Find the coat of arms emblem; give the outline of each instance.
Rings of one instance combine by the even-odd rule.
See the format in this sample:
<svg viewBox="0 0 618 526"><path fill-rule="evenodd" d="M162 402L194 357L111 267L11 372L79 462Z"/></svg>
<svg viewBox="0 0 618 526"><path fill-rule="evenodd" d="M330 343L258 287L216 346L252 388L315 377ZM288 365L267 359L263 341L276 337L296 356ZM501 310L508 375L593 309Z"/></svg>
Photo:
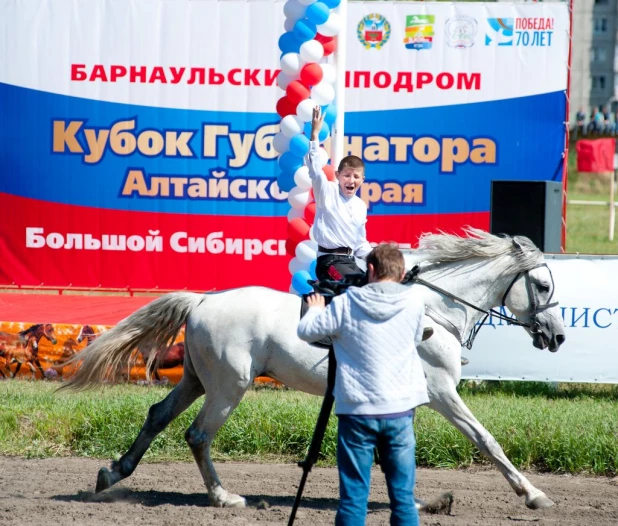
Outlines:
<svg viewBox="0 0 618 526"><path fill-rule="evenodd" d="M459 48L468 48L473 46L475 41L475 36L477 32L477 20L469 16L455 16L455 17L447 19L445 26L445 37L446 42L450 47Z"/></svg>
<svg viewBox="0 0 618 526"><path fill-rule="evenodd" d="M376 13L372 13L364 17L359 23L357 27L357 38L366 49L379 49L390 39L391 28L390 24L384 16Z"/></svg>

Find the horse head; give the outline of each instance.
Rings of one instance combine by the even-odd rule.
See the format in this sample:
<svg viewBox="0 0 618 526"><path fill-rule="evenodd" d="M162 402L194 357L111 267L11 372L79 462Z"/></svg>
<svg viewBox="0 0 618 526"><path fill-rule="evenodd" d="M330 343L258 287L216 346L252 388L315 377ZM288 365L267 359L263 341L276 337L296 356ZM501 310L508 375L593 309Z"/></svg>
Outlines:
<svg viewBox="0 0 618 526"><path fill-rule="evenodd" d="M451 326L463 345L471 346L485 316L491 314L508 322L523 326L531 336L535 347L556 352L565 340L565 329L560 311L554 297L555 283L542 253L531 240L523 236L498 236L473 228L465 228L467 237L445 234L425 234L420 238L418 254L414 257L429 264L423 271L422 265L420 272L432 277L415 280L439 293L439 299L433 298L427 309L438 311L452 322ZM515 319L493 309L504 306L514 315Z"/></svg>
<svg viewBox="0 0 618 526"><path fill-rule="evenodd" d="M37 344L39 339L44 336L54 345L57 344L57 341L53 325L48 323L48 324L41 325L40 334L37 339Z"/></svg>
<svg viewBox="0 0 618 526"><path fill-rule="evenodd" d="M97 336L93 328L89 325L83 325L77 337L77 343L81 343L86 337L88 341L87 345L89 345Z"/></svg>
<svg viewBox="0 0 618 526"><path fill-rule="evenodd" d="M552 352L556 352L565 340L565 329L562 316L558 308L558 302L554 301L555 285L552 273L545 262L540 262L529 269L520 271L515 277L505 292L502 303L508 308L523 325L526 330L533 338L533 345L541 350L547 348ZM526 248L520 243L521 238L515 237L512 242L516 250L525 252Z"/></svg>

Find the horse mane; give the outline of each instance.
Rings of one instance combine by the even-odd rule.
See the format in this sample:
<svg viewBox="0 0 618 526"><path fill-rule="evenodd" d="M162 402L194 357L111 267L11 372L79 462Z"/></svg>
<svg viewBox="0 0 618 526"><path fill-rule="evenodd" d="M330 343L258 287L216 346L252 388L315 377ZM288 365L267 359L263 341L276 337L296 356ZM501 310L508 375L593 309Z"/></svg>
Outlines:
<svg viewBox="0 0 618 526"><path fill-rule="evenodd" d="M21 336L25 336L37 330L43 324L36 324L29 327L29 328L19 332L18 335Z"/></svg>
<svg viewBox="0 0 618 526"><path fill-rule="evenodd" d="M430 263L462 261L468 259L477 257L482 258L493 258L503 256L513 256L520 271L529 270L543 262L543 254L530 239L524 236L494 235L482 230L466 226L463 230L467 237L450 234L444 232L423 234L420 238L416 255L426 262Z"/></svg>

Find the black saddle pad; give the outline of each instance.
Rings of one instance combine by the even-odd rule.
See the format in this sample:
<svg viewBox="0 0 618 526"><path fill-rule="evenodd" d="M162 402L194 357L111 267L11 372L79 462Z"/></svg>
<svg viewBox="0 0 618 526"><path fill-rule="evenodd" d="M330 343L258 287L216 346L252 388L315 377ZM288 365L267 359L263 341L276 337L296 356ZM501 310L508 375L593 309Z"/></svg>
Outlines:
<svg viewBox="0 0 618 526"><path fill-rule="evenodd" d="M332 344L332 337L327 337L323 339L312 343L311 345L322 348L329 349ZM306 299L308 295L303 295L301 299L301 303L300 318L304 316L309 308ZM324 296L326 303L328 305L334 296L328 296Z"/></svg>

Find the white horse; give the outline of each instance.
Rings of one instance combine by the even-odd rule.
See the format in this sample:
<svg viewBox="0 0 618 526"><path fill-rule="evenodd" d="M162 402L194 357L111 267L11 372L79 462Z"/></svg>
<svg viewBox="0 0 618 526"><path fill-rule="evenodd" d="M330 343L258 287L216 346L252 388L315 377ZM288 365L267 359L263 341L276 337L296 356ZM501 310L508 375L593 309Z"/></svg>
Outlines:
<svg viewBox="0 0 618 526"><path fill-rule="evenodd" d="M246 499L223 489L209 454L212 441L257 375L268 375L294 389L322 396L326 390L327 352L300 340L296 335L301 301L297 296L261 287L247 287L216 293L172 293L161 297L132 314L72 358L71 362L83 362L78 372L64 387L83 389L113 378L126 367L138 346L160 347L168 343L181 327L186 324L184 375L179 383L164 400L152 406L137 439L122 457L99 471L96 490L100 492L132 474L154 438L177 416L189 407L199 396L206 394L204 404L185 436L200 470L212 505L244 507ZM468 305L484 310L505 304L532 336L535 347L556 352L565 339L563 322L556 303L550 304L554 289L553 279L541 252L525 237L498 237L479 230L467 229L468 238L442 234L425 234L412 258L421 265L420 277L462 299L463 303L418 283L412 285L418 294L423 294L434 333L419 349L428 383L430 407L443 415L495 464L519 496L524 496L526 505L533 510L550 506L554 503L515 469L491 434L476 420L456 391L461 371L461 345L485 314Z"/></svg>

